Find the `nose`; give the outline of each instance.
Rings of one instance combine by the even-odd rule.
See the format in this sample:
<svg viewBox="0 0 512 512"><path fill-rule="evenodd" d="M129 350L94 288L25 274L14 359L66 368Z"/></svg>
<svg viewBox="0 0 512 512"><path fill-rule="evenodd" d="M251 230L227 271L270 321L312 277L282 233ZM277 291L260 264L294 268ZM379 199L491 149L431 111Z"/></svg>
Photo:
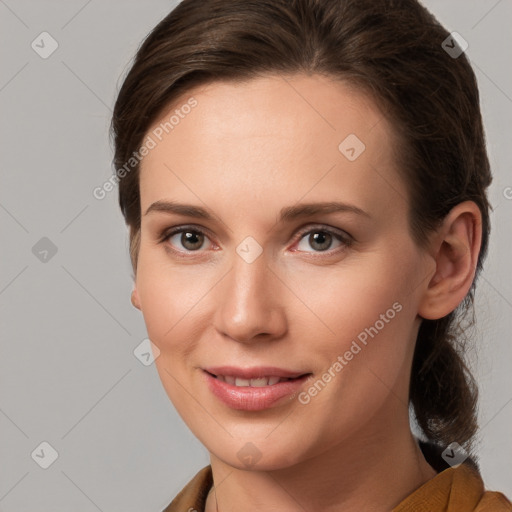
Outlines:
<svg viewBox="0 0 512 512"><path fill-rule="evenodd" d="M263 338L268 339L275 339L283 336L287 329L287 323L284 304L282 302L284 287L273 270L269 266L264 253L251 263L247 262L235 253L233 259L233 266L227 275L216 289L216 303L217 307L214 321L217 331L241 343L250 343Z"/></svg>

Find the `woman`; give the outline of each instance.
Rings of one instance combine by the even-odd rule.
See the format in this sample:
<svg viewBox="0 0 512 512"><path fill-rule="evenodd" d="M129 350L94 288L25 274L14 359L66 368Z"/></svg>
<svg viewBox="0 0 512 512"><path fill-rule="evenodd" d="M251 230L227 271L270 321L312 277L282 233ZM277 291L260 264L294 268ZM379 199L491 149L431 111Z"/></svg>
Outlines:
<svg viewBox="0 0 512 512"><path fill-rule="evenodd" d="M134 275L133 305L142 310L162 384L181 417L209 452L211 464L201 470L165 510L228 511L232 510L483 511L512 510L512 504L503 494L485 490L472 447L476 432L477 385L464 363L457 325L471 305L475 283L488 247L489 205L485 191L491 182L475 77L463 51L463 41L448 32L416 1L352 0L184 0L152 31L139 50L119 93L112 121L121 208L130 229L130 249ZM410 410L420 433L411 431Z"/></svg>

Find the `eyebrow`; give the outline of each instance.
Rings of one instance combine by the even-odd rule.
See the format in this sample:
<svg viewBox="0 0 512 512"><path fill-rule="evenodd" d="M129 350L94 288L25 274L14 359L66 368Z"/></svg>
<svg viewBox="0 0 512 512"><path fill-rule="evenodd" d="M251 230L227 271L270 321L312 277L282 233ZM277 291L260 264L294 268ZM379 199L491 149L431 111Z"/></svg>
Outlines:
<svg viewBox="0 0 512 512"><path fill-rule="evenodd" d="M302 203L294 206L284 207L280 210L279 222L290 222L296 219L320 214L339 213L337 212L352 213L370 218L372 218L368 213L355 205L339 202L319 202L315 203ZM175 214L208 220L214 220L214 215L207 209L202 207L163 200L159 200L151 204L146 211L145 216L152 212L162 212L171 214Z"/></svg>

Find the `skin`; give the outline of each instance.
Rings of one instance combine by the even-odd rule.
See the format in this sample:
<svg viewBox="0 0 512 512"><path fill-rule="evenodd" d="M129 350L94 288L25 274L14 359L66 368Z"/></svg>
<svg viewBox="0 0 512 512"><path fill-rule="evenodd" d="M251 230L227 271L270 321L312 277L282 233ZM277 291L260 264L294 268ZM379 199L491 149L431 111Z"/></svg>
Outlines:
<svg viewBox="0 0 512 512"><path fill-rule="evenodd" d="M481 237L481 221L478 207L469 201L455 207L423 250L413 242L407 221L408 195L392 155L397 143L393 128L370 98L346 84L323 76L298 74L293 76L266 76L243 83L216 82L190 90L168 112L180 107L192 94L199 104L143 159L140 176L141 208L141 241L132 303L142 311L150 339L160 351L155 363L165 389L181 417L210 453L215 489L208 495L206 511L236 511L388 511L436 474L423 457L410 430L407 405L412 355L421 318L439 318L451 312L465 297L473 279ZM362 331L371 326L397 301L403 309L305 406L294 397L266 410L250 412L231 409L210 393L201 368L227 364L242 367L269 365L313 373L313 382L321 377ZM349 212L318 214L279 223L279 209L297 204L327 201L345 202L366 211L367 216ZM173 201L207 208L215 218L208 220L146 209L155 201ZM161 234L173 226L204 228L206 236L197 235L195 251L177 234L161 242ZM355 134L367 147L356 160L350 162L337 147L350 134ZM235 250L248 235L255 239L264 252L249 264ZM261 455L257 463L249 467L236 454L250 441ZM325 227L349 234L353 242L348 245L325 233ZM308 235L319 232L328 237L323 251Z"/></svg>

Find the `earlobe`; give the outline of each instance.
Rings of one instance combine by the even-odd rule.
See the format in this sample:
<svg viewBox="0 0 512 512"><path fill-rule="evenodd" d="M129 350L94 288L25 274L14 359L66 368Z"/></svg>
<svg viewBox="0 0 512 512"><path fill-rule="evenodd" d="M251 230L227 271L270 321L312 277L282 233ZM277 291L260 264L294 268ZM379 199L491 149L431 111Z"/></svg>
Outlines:
<svg viewBox="0 0 512 512"><path fill-rule="evenodd" d="M133 306L140 310L141 309L140 302L138 295L137 289L135 288L134 288L131 294L131 302Z"/></svg>
<svg viewBox="0 0 512 512"><path fill-rule="evenodd" d="M436 264L435 273L428 284L421 301L418 313L422 318L434 320L444 317L454 310L465 298L472 284L475 274L481 242L482 228L481 213L477 205L471 201L465 201L452 209L443 222L442 226L438 229L439 236L435 237L435 246L433 252Z"/></svg>

